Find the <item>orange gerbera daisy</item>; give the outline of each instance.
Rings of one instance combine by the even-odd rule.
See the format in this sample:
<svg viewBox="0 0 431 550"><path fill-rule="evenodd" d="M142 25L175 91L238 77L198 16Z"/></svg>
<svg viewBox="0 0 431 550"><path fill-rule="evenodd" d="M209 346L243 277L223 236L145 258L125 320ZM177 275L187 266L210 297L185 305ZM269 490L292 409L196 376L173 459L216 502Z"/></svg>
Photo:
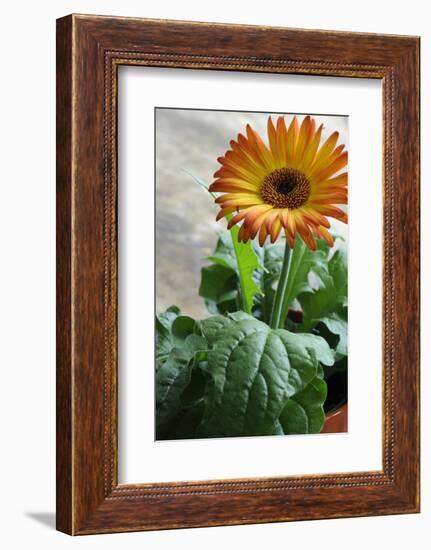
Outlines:
<svg viewBox="0 0 431 550"><path fill-rule="evenodd" d="M290 248L294 246L296 234L300 235L311 251L316 249L315 237L324 239L332 247L333 239L328 230L330 223L326 217L333 217L347 224L347 214L335 205L347 204L347 172L339 173L347 164L347 152L344 145L336 145L340 134L334 131L321 146L322 124L316 131L316 121L309 116L305 116L300 127L295 115L287 129L284 117L279 116L275 127L272 120L268 117L268 147L257 133L247 124L246 137L240 133L236 141L230 141L230 150L217 160L222 166L214 175L216 179L210 187L210 191L224 193L215 199L221 208L216 220L229 216L228 229L242 221L238 236L239 241L245 242L258 236L260 246L269 235L271 242L275 242L283 229Z"/></svg>

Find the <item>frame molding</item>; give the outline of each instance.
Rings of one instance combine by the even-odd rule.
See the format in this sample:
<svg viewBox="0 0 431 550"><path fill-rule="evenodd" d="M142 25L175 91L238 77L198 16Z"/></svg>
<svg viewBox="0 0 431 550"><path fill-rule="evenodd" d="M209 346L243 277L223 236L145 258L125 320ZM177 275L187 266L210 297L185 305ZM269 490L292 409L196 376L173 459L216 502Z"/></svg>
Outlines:
<svg viewBox="0 0 431 550"><path fill-rule="evenodd" d="M74 15L57 20L57 529L73 535L108 532L419 512L419 38L413 37L301 30L279 28ZM128 65L314 75L381 79L383 84L384 120L384 154L383 377L383 471L197 482L118 485L117 472L117 252L116 216L117 182L117 66Z"/></svg>

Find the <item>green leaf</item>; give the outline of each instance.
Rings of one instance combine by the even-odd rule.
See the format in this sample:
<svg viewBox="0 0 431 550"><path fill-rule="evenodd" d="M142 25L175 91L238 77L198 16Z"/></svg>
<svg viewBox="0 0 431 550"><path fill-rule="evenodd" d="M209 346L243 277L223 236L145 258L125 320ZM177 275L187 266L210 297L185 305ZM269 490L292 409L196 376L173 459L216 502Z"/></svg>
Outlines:
<svg viewBox="0 0 431 550"><path fill-rule="evenodd" d="M156 425L158 438L162 436L164 430L171 420L177 416L181 408L181 397L188 385L190 384L193 368L198 361L206 360L207 356L207 344L204 338L195 334L190 334L184 341L183 345L172 349L167 359L156 371Z"/></svg>
<svg viewBox="0 0 431 550"><path fill-rule="evenodd" d="M175 306L172 306L156 317L155 325L156 333L155 355L156 361L156 369L166 360L174 344L174 340L171 331L172 324L178 316L180 312L179 308Z"/></svg>
<svg viewBox="0 0 431 550"><path fill-rule="evenodd" d="M175 319L180 313L180 309L177 306L173 305L157 316L157 320L160 325L166 329L170 330L172 323Z"/></svg>
<svg viewBox="0 0 431 550"><path fill-rule="evenodd" d="M199 295L205 299L206 306L211 313L216 313L228 311L236 311L236 302L238 294L237 285L237 274L231 269L218 264L214 264L201 269L201 282L199 290Z"/></svg>
<svg viewBox="0 0 431 550"><path fill-rule="evenodd" d="M237 271L237 266L235 254L231 237L230 232L226 231L222 231L219 235L214 253L205 259L214 263L230 269L235 272Z"/></svg>
<svg viewBox="0 0 431 550"><path fill-rule="evenodd" d="M238 310L239 299L245 312L251 313L255 296L262 292L255 278L255 271L261 267L258 256L253 247L251 242L243 243L238 242L238 229L235 225L229 232L225 231L220 234L214 253L206 259L214 264L202 269L202 280L200 290L200 295L205 298L208 309L212 313Z"/></svg>
<svg viewBox="0 0 431 550"><path fill-rule="evenodd" d="M336 250L329 262L329 272L332 278L336 290L337 300L337 304L343 306L347 306L348 276L348 262L347 247L345 241L341 239L336 239Z"/></svg>
<svg viewBox="0 0 431 550"><path fill-rule="evenodd" d="M189 384L181 395L181 405L174 417L171 418L169 423L165 425L163 431L159 431L159 435L158 439L188 439L196 437L196 430L202 419L204 408L204 402L203 395L206 382L202 366L207 363L200 363L192 369L191 379Z"/></svg>
<svg viewBox="0 0 431 550"><path fill-rule="evenodd" d="M208 318L200 322L202 333L206 339L210 346L216 342L219 331L227 325L230 324L230 320L228 317L221 315L217 315Z"/></svg>
<svg viewBox="0 0 431 550"><path fill-rule="evenodd" d="M228 318L231 320L236 321L240 321L247 320L254 321L256 320L254 316L246 313L242 311L236 311L238 312L228 313Z"/></svg>
<svg viewBox="0 0 431 550"><path fill-rule="evenodd" d="M244 243L238 241L239 228L237 226L233 226L230 230L235 253L241 290L241 296L243 308L246 313L251 313L253 305L254 296L261 293L261 289L254 279L254 272L261 267L257 255L253 249L251 241Z"/></svg>
<svg viewBox="0 0 431 550"><path fill-rule="evenodd" d="M206 384L206 376L207 360L201 362L193 368L190 383L182 394L181 400L184 405L190 405L203 398L205 388ZM207 353L205 352L206 358L207 357Z"/></svg>
<svg viewBox="0 0 431 550"><path fill-rule="evenodd" d="M176 343L180 343L184 341L190 334L201 334L199 323L190 317L186 316L179 315L173 320L171 327L171 331Z"/></svg>
<svg viewBox="0 0 431 550"><path fill-rule="evenodd" d="M319 433L323 426L325 418L323 406L327 395L327 387L325 381L317 375L306 387L288 400L280 416L279 421L284 434L300 434Z"/></svg>
<svg viewBox="0 0 431 550"><path fill-rule="evenodd" d="M306 387L317 374L320 360L329 364L333 363L332 353L327 343L322 338L309 334L294 334L282 329L272 330L264 323L249 317L232 319L230 323L226 323L212 336L214 344L208 355L208 364L207 371L210 377L205 396L205 412L197 434L202 437L222 437L273 434L277 421L288 400Z"/></svg>
<svg viewBox="0 0 431 550"><path fill-rule="evenodd" d="M324 319L330 320L331 315L347 305L347 251L345 243L341 239L337 239L335 251L328 261L326 270L322 269L317 273L319 280L318 288L308 288L298 298L303 310L303 323L301 327L301 331L309 331ZM340 326L337 330L341 333ZM331 326L336 326L333 322Z"/></svg>
<svg viewBox="0 0 431 550"><path fill-rule="evenodd" d="M167 430L162 433L158 439L176 440L181 439L189 439L196 438L196 431L201 421L204 409L204 400L200 399L188 406L182 407L174 421L171 422Z"/></svg>
<svg viewBox="0 0 431 550"><path fill-rule="evenodd" d="M332 366L334 363L334 354L325 339L317 335L305 333L292 333L283 329L277 329L282 331L285 333L289 334L292 339L298 339L301 343L308 351L310 353L314 354L316 361L326 366ZM318 371L321 371L320 365L318 365Z"/></svg>
<svg viewBox="0 0 431 550"><path fill-rule="evenodd" d="M187 316L181 315L178 308L173 307L160 315L156 319L157 334L156 347L156 435L157 439L174 439L195 437L195 429L201 421L204 403L203 396L206 382L202 368L206 365L207 355L207 341L203 338L200 323ZM157 361L157 351L159 351L159 358Z"/></svg>
<svg viewBox="0 0 431 550"><path fill-rule="evenodd" d="M320 322L324 323L327 327L330 332L338 337L338 341L335 347L335 351L337 352L337 360L344 356L347 356L348 351L347 346L348 345L347 338L347 327L348 327L346 315L340 308L339 310L329 314L321 319L320 318Z"/></svg>

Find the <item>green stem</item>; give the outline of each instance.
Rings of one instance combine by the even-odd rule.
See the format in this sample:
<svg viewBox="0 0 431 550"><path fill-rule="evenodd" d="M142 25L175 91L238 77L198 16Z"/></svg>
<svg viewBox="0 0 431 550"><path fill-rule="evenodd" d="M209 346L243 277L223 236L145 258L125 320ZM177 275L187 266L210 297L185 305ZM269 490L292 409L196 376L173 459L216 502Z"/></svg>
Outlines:
<svg viewBox="0 0 431 550"><path fill-rule="evenodd" d="M291 251L291 266L289 274L288 283L285 292L281 312L281 322L283 325L285 321L288 314L289 307L291 304L294 297L292 294L292 286L296 279L298 270L302 263L304 255L306 251L306 245L300 237L297 237L293 248Z"/></svg>
<svg viewBox="0 0 431 550"><path fill-rule="evenodd" d="M286 241L284 255L282 267L274 300L270 321L270 327L274 329L279 328L280 324L282 307L287 286L292 256L290 248Z"/></svg>

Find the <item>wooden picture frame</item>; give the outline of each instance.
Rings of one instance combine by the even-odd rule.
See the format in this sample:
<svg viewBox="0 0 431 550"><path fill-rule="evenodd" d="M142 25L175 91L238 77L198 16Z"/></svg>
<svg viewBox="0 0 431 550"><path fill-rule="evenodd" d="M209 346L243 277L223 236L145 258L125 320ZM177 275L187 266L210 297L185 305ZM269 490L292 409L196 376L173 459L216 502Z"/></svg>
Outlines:
<svg viewBox="0 0 431 550"><path fill-rule="evenodd" d="M109 17L71 15L57 20L57 529L69 534L83 534L390 514L419 512L419 38L415 37ZM381 79L383 86L384 167L383 364L383 469L378 471L271 478L119 485L117 474L117 247L116 234L117 163L117 70L120 65L206 69Z"/></svg>

